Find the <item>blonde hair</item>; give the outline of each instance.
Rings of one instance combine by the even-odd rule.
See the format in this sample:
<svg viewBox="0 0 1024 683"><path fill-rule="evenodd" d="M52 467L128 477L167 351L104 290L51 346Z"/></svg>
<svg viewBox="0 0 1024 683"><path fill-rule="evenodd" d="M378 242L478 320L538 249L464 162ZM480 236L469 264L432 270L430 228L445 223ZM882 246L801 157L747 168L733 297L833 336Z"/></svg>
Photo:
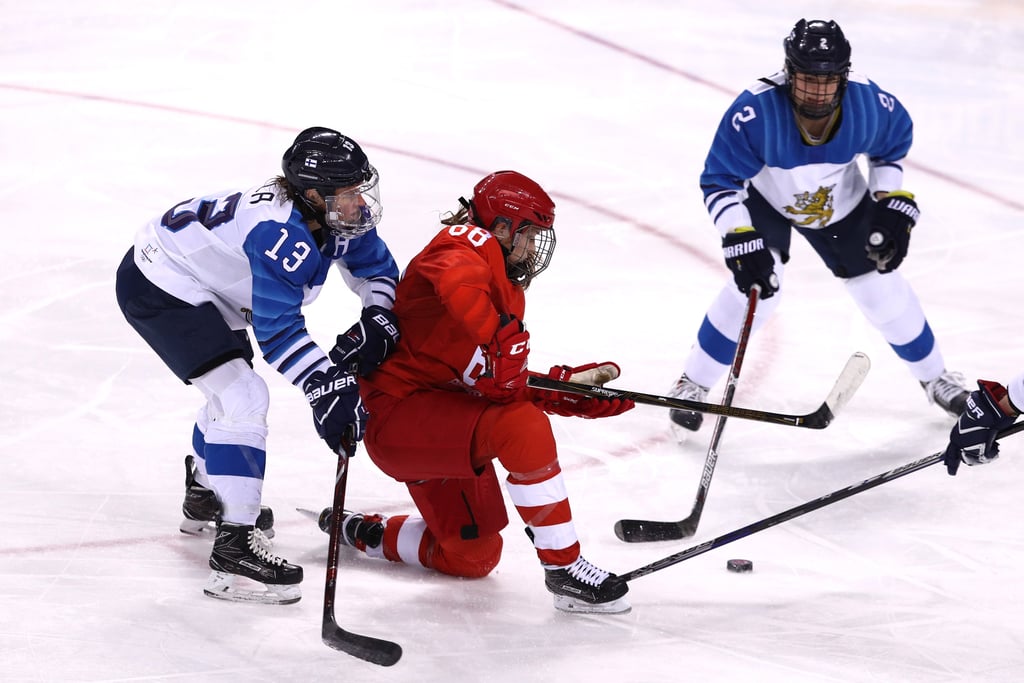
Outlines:
<svg viewBox="0 0 1024 683"><path fill-rule="evenodd" d="M470 223L469 208L465 206L461 206L456 212L449 212L441 216L441 224L449 226L462 225Z"/></svg>

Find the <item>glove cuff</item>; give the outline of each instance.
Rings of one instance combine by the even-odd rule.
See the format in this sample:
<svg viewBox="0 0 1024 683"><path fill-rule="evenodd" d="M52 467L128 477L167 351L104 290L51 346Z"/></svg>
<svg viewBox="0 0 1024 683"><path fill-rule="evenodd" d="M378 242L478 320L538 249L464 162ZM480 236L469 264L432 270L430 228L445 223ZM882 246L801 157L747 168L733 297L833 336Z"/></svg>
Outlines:
<svg viewBox="0 0 1024 683"><path fill-rule="evenodd" d="M914 194L908 191L901 189L888 192L885 198L892 197L903 197L912 200L916 199L915 198Z"/></svg>
<svg viewBox="0 0 1024 683"><path fill-rule="evenodd" d="M1003 406L1004 398L1009 403L1006 387L997 382L978 379L978 385L980 391L990 403L993 409L1000 414L1010 417L1015 417L1016 413L1007 411Z"/></svg>

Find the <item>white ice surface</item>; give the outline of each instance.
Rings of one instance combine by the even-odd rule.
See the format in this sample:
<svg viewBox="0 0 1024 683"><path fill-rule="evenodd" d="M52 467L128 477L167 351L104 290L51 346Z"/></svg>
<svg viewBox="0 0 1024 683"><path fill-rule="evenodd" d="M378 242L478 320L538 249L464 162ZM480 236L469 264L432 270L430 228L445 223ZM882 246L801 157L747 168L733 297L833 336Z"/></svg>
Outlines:
<svg viewBox="0 0 1024 683"><path fill-rule="evenodd" d="M1024 552L1022 440L1007 439L1001 462L952 477L936 466L635 581L627 617L579 617L555 612L521 524L509 525L503 562L486 580L458 580L342 552L336 612L344 627L402 643L402 662L385 670L326 648L319 640L327 537L293 510L329 504L335 462L315 436L303 397L262 365L273 391L265 501L277 512L277 550L306 569L303 601L288 608L230 604L202 596L209 542L178 534L182 470L199 393L177 382L126 325L113 299L113 272L141 222L181 199L215 189L253 184L276 173L281 152L297 131L312 124L334 126L363 143L382 175L385 236L402 265L433 235L437 219L486 172L510 167L549 187L558 205L558 246L553 264L528 293L534 367L612 359L624 368L618 386L657 394L669 389L710 299L728 276L696 182L722 111L740 89L781 65L781 39L800 16L837 18L853 44L853 65L900 97L915 118L917 140L906 169L906 187L917 194L924 214L903 269L917 290L951 369L1003 382L1021 369L1021 338L1024 9L1009 0L766 2L415 0L340 2L42 0L4 4L0 17L0 219L4 234L0 290L0 520L0 680L23 681L999 681L1024 681ZM619 517L681 519L690 511L711 432L709 425L682 448L670 438L665 410L648 406L605 421L554 419L584 554L607 569L625 571L939 450L950 426L806 245L796 238L780 310L750 346L734 404L790 413L816 408L849 354L864 350L874 366L862 389L832 426L820 432L729 420L699 534L681 543L625 545L611 534ZM353 462L348 504L392 514L411 510L404 487L381 475L364 455ZM357 317L358 304L337 278L309 311L310 330L325 344ZM753 560L752 575L726 573L731 556Z"/></svg>

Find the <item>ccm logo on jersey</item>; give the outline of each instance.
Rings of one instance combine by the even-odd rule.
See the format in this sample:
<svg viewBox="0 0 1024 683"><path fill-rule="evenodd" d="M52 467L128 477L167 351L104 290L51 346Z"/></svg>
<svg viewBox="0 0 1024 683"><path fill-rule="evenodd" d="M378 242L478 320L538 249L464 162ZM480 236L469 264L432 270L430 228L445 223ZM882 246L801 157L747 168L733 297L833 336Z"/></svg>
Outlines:
<svg viewBox="0 0 1024 683"><path fill-rule="evenodd" d="M723 249L724 257L727 259L736 257L764 249L764 243L762 238L758 238L754 240L726 247Z"/></svg>
<svg viewBox="0 0 1024 683"><path fill-rule="evenodd" d="M350 386L359 386L355 376L350 374L346 374L324 385L316 387L306 393L307 401L312 402L322 397L342 390Z"/></svg>

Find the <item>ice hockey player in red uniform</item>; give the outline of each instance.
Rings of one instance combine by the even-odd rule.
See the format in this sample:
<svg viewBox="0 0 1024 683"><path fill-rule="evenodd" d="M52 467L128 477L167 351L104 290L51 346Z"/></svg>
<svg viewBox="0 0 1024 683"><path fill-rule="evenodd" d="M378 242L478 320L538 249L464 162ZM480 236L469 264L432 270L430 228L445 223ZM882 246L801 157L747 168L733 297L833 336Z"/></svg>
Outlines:
<svg viewBox="0 0 1024 683"><path fill-rule="evenodd" d="M499 532L509 523L493 459L507 471L505 485L545 570L545 582L557 608L569 612L620 613L628 611L626 582L583 559L547 413L588 418L614 416L634 407L631 401L593 399L526 387L529 335L524 325L525 289L549 265L555 244L554 203L537 183L515 171L498 171L478 182L471 201L460 198L460 210L442 219L443 228L409 264L398 286L394 311L403 335L393 355L361 382L361 392L370 414L364 444L371 459L384 473L406 484L420 515L383 516L346 512L342 523L343 541L375 557L427 567L452 576L475 578L489 574L499 562L503 542ZM618 377L618 365L608 362L551 368L549 376L595 384Z"/></svg>

